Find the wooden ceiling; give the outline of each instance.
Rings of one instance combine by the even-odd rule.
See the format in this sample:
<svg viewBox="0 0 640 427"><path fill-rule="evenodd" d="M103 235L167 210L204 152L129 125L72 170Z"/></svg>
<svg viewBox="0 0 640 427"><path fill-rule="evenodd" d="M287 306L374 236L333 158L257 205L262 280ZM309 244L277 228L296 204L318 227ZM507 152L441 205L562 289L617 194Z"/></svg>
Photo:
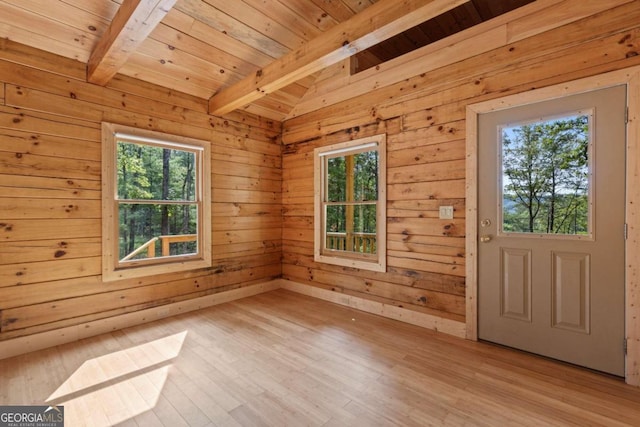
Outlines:
<svg viewBox="0 0 640 427"><path fill-rule="evenodd" d="M325 68L353 55L349 72L357 72L379 64L531 2L530 0L216 0L0 0L0 37L5 38L88 64L87 80L104 86L116 72L209 100L211 112L222 114L237 108L278 121L283 121Z"/></svg>

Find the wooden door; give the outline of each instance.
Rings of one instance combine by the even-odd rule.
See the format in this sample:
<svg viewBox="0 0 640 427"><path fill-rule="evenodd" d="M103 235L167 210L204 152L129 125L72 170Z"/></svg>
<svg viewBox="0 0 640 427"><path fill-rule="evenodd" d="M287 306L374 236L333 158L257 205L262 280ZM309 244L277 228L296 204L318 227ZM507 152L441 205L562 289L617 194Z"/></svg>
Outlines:
<svg viewBox="0 0 640 427"><path fill-rule="evenodd" d="M620 376L624 375L624 341L625 138L626 86L622 85L480 115L478 119L479 143L478 188L478 326L479 338Z"/></svg>

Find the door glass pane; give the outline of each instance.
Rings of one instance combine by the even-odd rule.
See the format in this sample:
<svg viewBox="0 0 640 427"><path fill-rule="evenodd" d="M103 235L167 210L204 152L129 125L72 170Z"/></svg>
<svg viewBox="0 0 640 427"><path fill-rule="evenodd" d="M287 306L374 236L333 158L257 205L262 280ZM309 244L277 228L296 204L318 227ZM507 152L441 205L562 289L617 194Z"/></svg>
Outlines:
<svg viewBox="0 0 640 427"><path fill-rule="evenodd" d="M590 233L590 122L588 114L571 114L560 118L546 119L531 123L502 127L501 132L502 184L502 231L509 233L560 234L567 235L586 235Z"/></svg>

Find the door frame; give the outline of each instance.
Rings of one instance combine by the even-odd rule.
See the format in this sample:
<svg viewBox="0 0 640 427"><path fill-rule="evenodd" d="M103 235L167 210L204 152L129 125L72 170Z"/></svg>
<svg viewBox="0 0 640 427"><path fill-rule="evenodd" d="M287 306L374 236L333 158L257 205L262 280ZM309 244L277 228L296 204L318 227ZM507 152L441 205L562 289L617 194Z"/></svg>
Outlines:
<svg viewBox="0 0 640 427"><path fill-rule="evenodd" d="M495 111L623 84L627 84L628 121L627 125L625 214L628 230L628 237L625 242L625 334L627 345L627 353L625 357L625 380L628 384L640 387L640 260L640 199L640 66L621 70L542 88L469 105L466 109L466 231L465 245L466 265L466 339L478 341L478 267L477 263L478 243L478 134L477 130L479 114Z"/></svg>

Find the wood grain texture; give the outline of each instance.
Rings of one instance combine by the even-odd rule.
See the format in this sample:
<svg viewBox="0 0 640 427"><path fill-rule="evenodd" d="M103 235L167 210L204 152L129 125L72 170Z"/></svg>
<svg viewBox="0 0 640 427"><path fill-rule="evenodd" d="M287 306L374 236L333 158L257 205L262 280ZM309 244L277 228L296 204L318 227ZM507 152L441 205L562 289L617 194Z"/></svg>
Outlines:
<svg viewBox="0 0 640 427"><path fill-rule="evenodd" d="M64 404L67 425L305 425L320 426L343 425L399 425L408 426L445 425L489 426L502 425L604 425L633 426L640 417L640 391L614 378L505 348L464 340L283 290L278 290L109 333L10 359L0 360L0 404Z"/></svg>
<svg viewBox="0 0 640 427"><path fill-rule="evenodd" d="M175 303L181 303L278 277L281 273L281 169L280 124L242 112L223 119L207 115L204 101L122 76L115 78L107 88L91 84L78 77L65 59L3 40L4 50L0 49L0 77L3 99L9 105L0 105L0 314L0 341L101 321ZM205 140L211 143L212 211L225 213L211 222L213 267L181 274L169 273L141 279L104 283L100 272L101 212L101 178L100 125L103 120Z"/></svg>
<svg viewBox="0 0 640 427"><path fill-rule="evenodd" d="M110 24L97 43L89 58L87 65L87 80L92 83L106 85L113 76L118 72L128 59L131 54L136 50L175 4L176 0L125 0L121 5Z"/></svg>
<svg viewBox="0 0 640 427"><path fill-rule="evenodd" d="M287 118L291 118L311 112L369 92L385 86L389 86L433 69L460 62L467 58L473 57L484 51L488 51L535 35L596 14L616 6L626 4L629 0L620 0L614 3L589 2L577 12L571 2L559 0L537 1L513 11L472 27L436 42L431 43L404 55L392 59L365 71L330 80L317 80L305 95L290 112ZM423 58L428 55L430 60L425 64ZM537 46L538 53L542 46Z"/></svg>
<svg viewBox="0 0 640 427"><path fill-rule="evenodd" d="M351 18L259 70L253 75L246 76L242 81L227 88L212 97L209 102L209 111L213 114L224 114L250 103L301 79L349 57L362 50L402 32L411 27L432 17L437 16L464 2L464 0L447 1L431 0L404 1L402 7L398 7L396 0L382 0Z"/></svg>
<svg viewBox="0 0 640 427"><path fill-rule="evenodd" d="M640 118L640 71L629 77L628 105L629 109L627 143L627 205L626 218L631 234L626 243L627 260L634 260L640 258L640 238L638 234L640 227L640 212L637 207L640 202L640 164L639 160ZM626 262L626 292L625 297L627 302L625 327L627 348L626 381L630 384L640 387L640 282L637 262Z"/></svg>
<svg viewBox="0 0 640 427"><path fill-rule="evenodd" d="M532 89L550 88L550 97L563 93L555 85L640 65L640 9L638 0L587 1L571 0L540 0L474 30L499 29L482 39L495 44L471 52L459 48L468 33L434 44L440 51L426 49L352 77L353 86L343 88L348 63L327 71L313 86L314 75L225 118L207 115L208 99L216 88L200 86L233 79L265 66L289 49L282 24L267 36L267 24L277 21L271 12L262 12L264 19L252 13L244 23L241 16L262 4L289 17L292 45L333 27L371 6L375 2L352 0L302 2L298 0L247 1L227 5L220 1L180 0L151 35L148 44L104 87L85 82L87 56L116 13L118 2L66 0L44 17L40 1L6 0L0 7L0 108L0 272L0 310L10 309L13 328L0 334L0 340L65 328L144 310L147 306L189 300L199 292L177 293L162 300L153 299L153 288L169 282L184 290L184 281L205 283L205 294L280 276L344 295L467 324L469 338L474 337L472 306L473 256L464 250L473 246L472 167L465 161L473 151L466 146L465 134L474 123L466 118L466 106L511 95L523 100ZM110 284L107 292L96 270L100 217L95 214L100 195L100 123L102 119L212 141L213 212L212 251L217 269ZM390 263L386 273L371 273L313 263L313 187L311 174L313 148L386 132L390 175L388 206ZM627 337L631 355L627 381L640 384L638 292L636 278L638 216L633 204L626 210L630 228L627 300ZM35 312L61 299L69 309L73 299L88 301L103 293L105 302L127 290L136 302L93 313L77 310L77 317L57 318L55 308ZM472 2L483 19L500 10L501 4L484 0ZM283 123L278 121L305 93L303 114ZM203 60L211 59L209 72L223 74L189 80L191 65L203 71ZM454 221L437 220L439 205L454 206ZM630 146L629 177L637 175L635 148ZM450 58L445 55L449 45L465 56ZM628 200L636 200L638 186L628 186ZM629 96L631 106L638 104L637 91ZM241 411L243 419L256 419L250 411ZM55 55L32 46L49 47Z"/></svg>
<svg viewBox="0 0 640 427"><path fill-rule="evenodd" d="M43 2L36 0L5 0L0 5L0 38L60 55L76 63L71 67L84 81L89 73L91 81L98 81L92 71L99 57L105 58L101 70L109 69L100 85L117 69L120 73L111 78L131 77L162 86L171 91L186 93L205 101L274 62L294 53L313 40L320 39L348 21L363 17L362 21L338 39L338 49L345 40L351 42L349 49L359 50L356 58L343 68L347 73L339 79L366 68L385 67L385 62L415 49L441 40L462 30L533 2L533 0L475 0L441 2L450 10L431 19L429 13L412 13L414 0L405 0L401 3L392 2L392 10L382 10L377 1L341 0L324 1L280 0L249 0L238 2L219 0L172 0L82 1L76 0ZM319 76L326 82L329 74L315 73L283 87L241 108L246 112L278 121L286 118ZM383 17L391 14L406 15L398 20L408 30L388 39L391 26L385 26ZM521 33L526 35L534 21L513 31L516 36ZM137 10L144 11L139 18L125 22L124 18ZM557 17L568 23L566 11L573 9L569 4ZM357 40L359 28L372 30L369 34ZM590 13L598 7L593 1L582 8ZM559 0L536 0L536 4L551 5ZM378 7L379 15L367 10ZM318 91L310 93L312 100ZM106 50L111 41L112 50Z"/></svg>
<svg viewBox="0 0 640 427"><path fill-rule="evenodd" d="M459 319L463 304L468 339L475 337L474 254L476 231L473 203L475 199L474 165L468 161L474 153L473 147L468 145L475 131L474 121L466 116L466 106L510 96L513 101L526 102L532 89L546 90L549 97L560 96L567 91L568 81L593 76L591 86L603 85L606 79L598 76L617 70L621 73L640 64L637 48L639 38L638 3L623 1L602 12L600 3L590 3L583 17L556 28L550 21L545 31L529 35L509 44L386 87L372 88L364 94L285 121L283 131L283 201L285 208L283 239L283 276L295 281L387 304L425 312L449 319ZM381 129L387 131L389 172L388 197L388 263L394 270L371 277L360 271L334 270L309 260L309 247L313 236L311 178L304 175L313 165L309 153L316 147L372 134ZM628 271L628 345L637 345L637 318L634 307L638 305L633 271ZM466 286L465 302L458 298L438 298L413 286L412 277L426 277L435 284L426 288L452 296ZM628 359L627 381L634 384L638 366L636 350ZM441 205L454 206L454 220L438 220L436 210ZM554 20L553 8L550 4L536 12ZM391 71L381 67L378 77L383 81ZM536 2L526 7L537 9L543 5ZM421 60L429 62L428 54Z"/></svg>

